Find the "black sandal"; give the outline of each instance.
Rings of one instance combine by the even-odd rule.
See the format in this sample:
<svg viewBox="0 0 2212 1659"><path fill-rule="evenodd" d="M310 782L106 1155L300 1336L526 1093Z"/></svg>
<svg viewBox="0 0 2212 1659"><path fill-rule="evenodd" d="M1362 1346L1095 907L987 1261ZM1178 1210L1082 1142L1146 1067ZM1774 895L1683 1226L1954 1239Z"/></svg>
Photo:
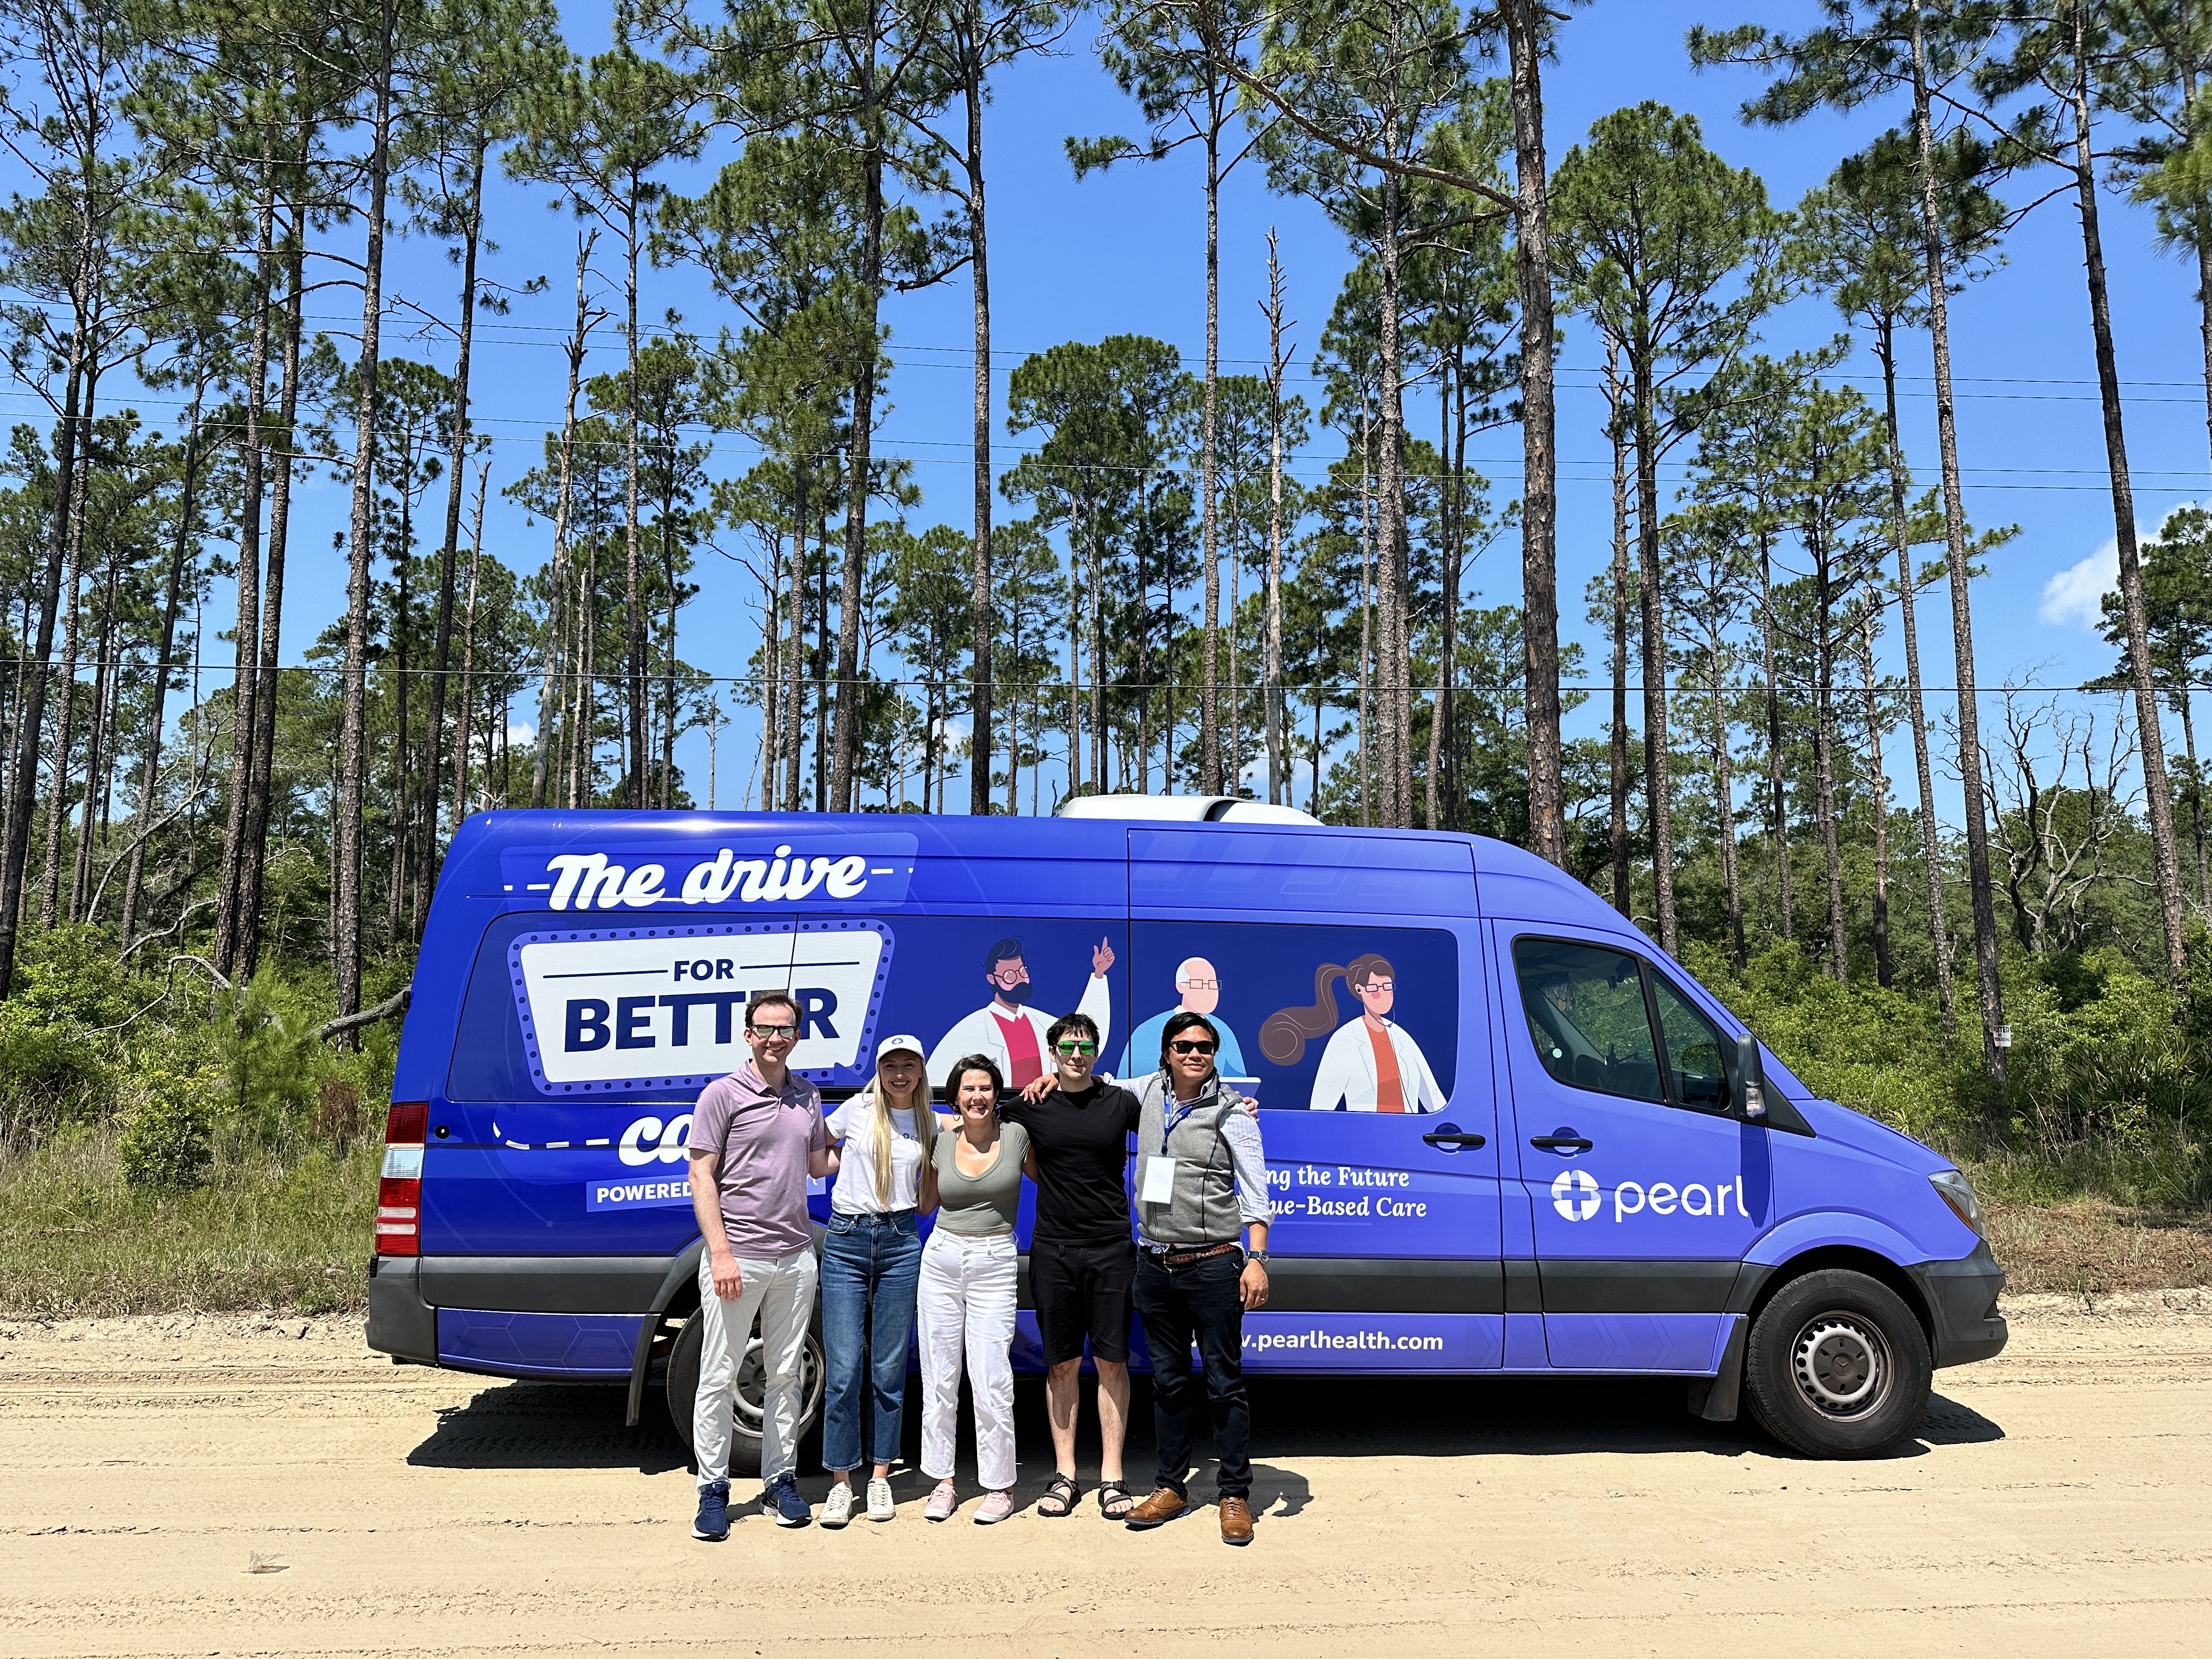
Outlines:
<svg viewBox="0 0 2212 1659"><path fill-rule="evenodd" d="M1056 1474L1038 1502L1036 1511L1042 1517L1058 1518L1070 1515L1079 1503L1080 1491L1078 1483L1069 1475Z"/></svg>
<svg viewBox="0 0 2212 1659"><path fill-rule="evenodd" d="M1103 1516L1111 1522L1125 1522L1136 1503L1124 1480L1103 1480L1097 1493ZM1118 1512L1114 1506L1119 1504Z"/></svg>

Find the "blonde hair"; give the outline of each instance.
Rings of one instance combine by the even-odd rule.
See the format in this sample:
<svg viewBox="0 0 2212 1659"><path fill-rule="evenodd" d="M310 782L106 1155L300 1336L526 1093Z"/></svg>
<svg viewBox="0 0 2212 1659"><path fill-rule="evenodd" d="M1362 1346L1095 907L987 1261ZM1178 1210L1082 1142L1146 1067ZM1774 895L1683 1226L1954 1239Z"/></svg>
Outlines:
<svg viewBox="0 0 2212 1659"><path fill-rule="evenodd" d="M871 1103L868 1127L873 1157L873 1175L878 1202L888 1209L892 1194L892 1145L894 1138L893 1108L882 1082L879 1055L877 1073L866 1091ZM909 1108L915 1123L915 1138L923 1146L926 1162L934 1121L930 1113L927 1078L919 1077L910 1094Z"/></svg>

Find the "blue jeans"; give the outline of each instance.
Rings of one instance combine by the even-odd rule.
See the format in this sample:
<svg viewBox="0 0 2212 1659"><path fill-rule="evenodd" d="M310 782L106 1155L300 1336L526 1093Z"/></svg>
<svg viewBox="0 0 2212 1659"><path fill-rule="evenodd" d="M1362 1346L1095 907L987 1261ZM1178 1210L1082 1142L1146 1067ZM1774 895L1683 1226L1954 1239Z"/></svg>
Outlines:
<svg viewBox="0 0 2212 1659"><path fill-rule="evenodd" d="M915 1211L878 1215L832 1215L824 1241L820 1274L826 1369L823 1453L825 1468L834 1471L894 1462L899 1452L909 1345L915 1324L921 1247Z"/></svg>

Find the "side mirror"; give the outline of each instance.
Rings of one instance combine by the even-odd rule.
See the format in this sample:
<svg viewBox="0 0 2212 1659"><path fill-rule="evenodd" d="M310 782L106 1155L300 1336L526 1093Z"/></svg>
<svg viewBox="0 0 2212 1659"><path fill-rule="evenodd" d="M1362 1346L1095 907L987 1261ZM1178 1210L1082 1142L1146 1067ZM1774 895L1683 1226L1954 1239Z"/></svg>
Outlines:
<svg viewBox="0 0 2212 1659"><path fill-rule="evenodd" d="M1737 1039L1737 1073L1743 1115L1752 1121L1763 1121L1766 1115L1762 1054L1757 1038L1747 1033Z"/></svg>

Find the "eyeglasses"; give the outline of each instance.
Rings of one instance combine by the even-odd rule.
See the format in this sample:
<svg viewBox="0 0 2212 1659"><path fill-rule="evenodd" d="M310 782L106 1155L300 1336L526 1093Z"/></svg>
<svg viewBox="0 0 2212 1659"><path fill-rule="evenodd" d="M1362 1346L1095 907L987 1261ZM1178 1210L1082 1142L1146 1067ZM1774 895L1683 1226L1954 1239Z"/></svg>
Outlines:
<svg viewBox="0 0 2212 1659"><path fill-rule="evenodd" d="M749 1033L764 1042L790 1041L795 1038L797 1026L789 1024L750 1025L746 1028Z"/></svg>
<svg viewBox="0 0 2212 1659"><path fill-rule="evenodd" d="M1200 1041L1177 1041L1170 1043L1170 1047L1177 1055L1191 1055L1212 1056L1217 1051L1217 1045L1212 1042Z"/></svg>
<svg viewBox="0 0 2212 1659"><path fill-rule="evenodd" d="M1395 981L1390 980L1372 980L1358 989L1362 994L1371 993L1389 993L1395 991Z"/></svg>
<svg viewBox="0 0 2212 1659"><path fill-rule="evenodd" d="M1027 981L1030 975L1025 967L1018 966L1013 968L997 969L987 974L987 978L994 982L1008 986Z"/></svg>
<svg viewBox="0 0 2212 1659"><path fill-rule="evenodd" d="M1062 1056L1095 1055L1098 1050L1096 1042L1067 1040L1056 1044L1056 1053Z"/></svg>

